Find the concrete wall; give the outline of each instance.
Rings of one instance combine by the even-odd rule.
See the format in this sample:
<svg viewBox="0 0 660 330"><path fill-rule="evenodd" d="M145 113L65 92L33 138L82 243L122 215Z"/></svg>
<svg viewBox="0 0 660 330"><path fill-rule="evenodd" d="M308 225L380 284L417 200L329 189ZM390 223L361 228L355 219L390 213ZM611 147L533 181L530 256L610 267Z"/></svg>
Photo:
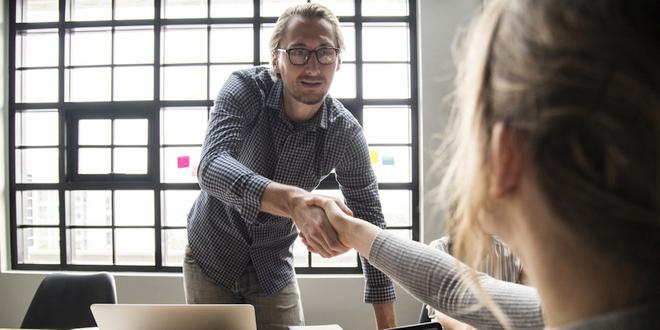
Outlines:
<svg viewBox="0 0 660 330"><path fill-rule="evenodd" d="M450 51L455 31L460 24L464 24L480 0L418 0L418 13L420 110L421 174L422 190L421 194L422 238L425 243L443 234L443 214L436 210L428 192L439 184L439 176L429 171L433 162L432 155L442 141L435 136L444 128L448 106L444 101L451 85L451 80L455 71ZM362 303L363 281L361 276L310 276L300 276L300 285L307 324L339 323L344 329L374 329L375 325L370 306ZM7 170L2 170L0 176L0 221L6 225L0 227L0 327L18 327L35 290L45 274L38 272L20 272L8 270L9 246L8 197ZM181 274L143 274L115 273L119 303L180 303L184 301ZM3 118L0 127L2 139L0 146L3 169L7 169L7 52L7 3L4 2L0 15L2 29L0 46L3 54L1 66L2 74L0 112ZM420 304L398 286L397 316L400 324L415 323L418 316ZM327 288L332 288L331 295Z"/></svg>

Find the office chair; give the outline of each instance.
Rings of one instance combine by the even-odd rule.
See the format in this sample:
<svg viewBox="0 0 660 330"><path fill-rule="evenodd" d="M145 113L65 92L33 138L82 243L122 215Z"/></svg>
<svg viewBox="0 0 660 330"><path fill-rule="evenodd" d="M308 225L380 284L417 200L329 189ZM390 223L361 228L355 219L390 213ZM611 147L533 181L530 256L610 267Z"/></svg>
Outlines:
<svg viewBox="0 0 660 330"><path fill-rule="evenodd" d="M104 272L88 275L82 275L66 273L53 273L46 276L36 291L20 328L42 329L97 327L89 306L94 303L116 303L116 292L114 278L109 273Z"/></svg>

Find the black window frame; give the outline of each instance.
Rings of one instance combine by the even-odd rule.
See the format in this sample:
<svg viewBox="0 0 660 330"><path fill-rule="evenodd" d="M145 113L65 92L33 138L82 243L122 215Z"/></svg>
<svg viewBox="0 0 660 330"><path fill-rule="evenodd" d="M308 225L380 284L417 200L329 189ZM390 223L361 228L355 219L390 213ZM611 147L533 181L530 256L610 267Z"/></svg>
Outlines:
<svg viewBox="0 0 660 330"><path fill-rule="evenodd" d="M16 23L17 6L22 0L9 1L9 54L8 58L9 78L9 155L11 268L15 270L47 270L171 272L181 272L181 267L163 266L162 253L162 230L186 228L179 226L163 226L161 212L161 198L163 190L200 189L196 183L161 183L160 149L165 145L160 142L160 110L169 107L205 107L209 111L213 104L213 100L169 101L161 100L161 69L167 65L161 64L161 31L164 26L181 25L206 25L209 32L215 24L251 24L253 31L253 66L263 65L260 56L261 27L265 24L274 24L278 17L264 17L260 16L261 0L253 0L253 16L245 18L210 18L210 0L207 1L207 18L161 19L161 0L154 0L154 19L93 21L66 21L67 0L58 0L59 16L58 22ZM362 110L364 106L405 106L410 108L410 144L394 144L411 148L411 183L378 183L379 189L409 190L411 194L411 225L387 228L411 230L413 241L420 238L419 199L419 128L417 30L417 0L407 0L408 16L362 16L362 0L354 0L355 11L353 16L339 16L340 23L353 23L355 30L355 44L347 46L355 48L356 98L339 99L362 124ZM118 190L145 189L154 191L155 265L150 266L69 264L67 258L68 252L68 229L76 228L66 224L66 193L72 190L100 190ZM114 34L115 28L125 26L152 26L154 35L154 54L153 63L147 64L154 67L153 80L153 101L65 102L65 76L67 68L73 67L65 64L66 31L73 28L92 27L111 27ZM102 118L146 117L149 121L148 164L148 174L143 176L123 175L92 176L75 174L76 148L71 148L71 141L77 141L77 131L72 123L81 118ZM406 99L363 99L362 27L366 23L407 23L409 32L409 59L410 97ZM16 162L15 119L16 113L29 109L56 109L58 113L58 140L59 179L57 183L16 183ZM58 102L44 103L16 103L16 38L19 32L33 29L58 29ZM18 263L18 228L59 228L59 264L38 264ZM46 189L57 190L59 199L59 225L18 225L16 194L21 191ZM295 267L298 274L354 274L363 272L358 258L356 267L313 267L311 252L308 254L308 267ZM322 181L318 189L338 189L335 178L333 173ZM211 61L207 53L207 94L217 92L208 90ZM393 144L368 144L372 146L393 146Z"/></svg>

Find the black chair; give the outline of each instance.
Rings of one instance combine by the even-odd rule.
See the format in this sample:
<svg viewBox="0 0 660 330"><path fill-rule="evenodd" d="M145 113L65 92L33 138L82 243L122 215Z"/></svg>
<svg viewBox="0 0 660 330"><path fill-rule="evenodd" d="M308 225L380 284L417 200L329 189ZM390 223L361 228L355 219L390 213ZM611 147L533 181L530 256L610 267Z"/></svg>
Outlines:
<svg viewBox="0 0 660 330"><path fill-rule="evenodd" d="M97 326L90 309L90 305L94 303L116 303L116 292L114 278L109 273L104 272L88 275L82 275L66 273L53 273L46 276L36 291L20 328L42 329L95 327Z"/></svg>

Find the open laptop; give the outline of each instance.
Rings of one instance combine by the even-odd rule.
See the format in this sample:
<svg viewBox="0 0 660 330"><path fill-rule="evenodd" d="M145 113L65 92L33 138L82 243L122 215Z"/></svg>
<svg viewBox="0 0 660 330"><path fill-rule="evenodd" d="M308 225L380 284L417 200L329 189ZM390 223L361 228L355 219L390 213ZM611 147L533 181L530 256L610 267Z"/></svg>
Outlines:
<svg viewBox="0 0 660 330"><path fill-rule="evenodd" d="M238 330L257 330L254 306L247 304L125 304L92 304L90 308L100 330L213 330L217 329Z"/></svg>

